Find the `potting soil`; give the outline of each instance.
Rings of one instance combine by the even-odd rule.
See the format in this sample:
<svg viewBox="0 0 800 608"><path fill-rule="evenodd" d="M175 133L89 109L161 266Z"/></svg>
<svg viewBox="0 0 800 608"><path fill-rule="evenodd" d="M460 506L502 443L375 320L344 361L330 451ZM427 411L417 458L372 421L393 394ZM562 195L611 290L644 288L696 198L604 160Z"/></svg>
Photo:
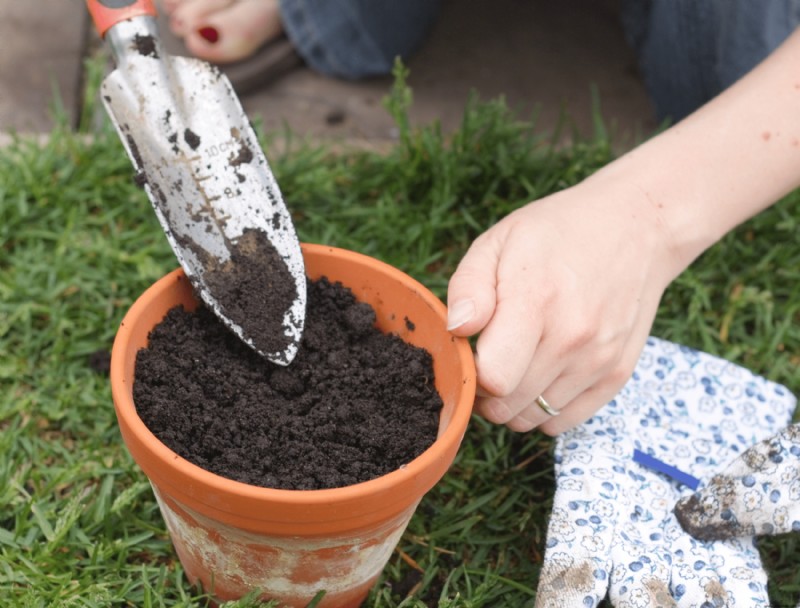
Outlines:
<svg viewBox="0 0 800 608"><path fill-rule="evenodd" d="M174 307L150 334L148 347L137 354L133 392L137 413L153 433L176 453L203 468L225 477L263 487L306 490L340 487L370 480L402 467L429 447L436 437L442 401L435 388L431 354L408 344L397 336L384 334L375 325L375 311L367 304L358 302L347 288L324 279L308 282L308 303L305 329L297 356L287 368L276 365L259 356L220 323L203 305L193 312Z"/></svg>

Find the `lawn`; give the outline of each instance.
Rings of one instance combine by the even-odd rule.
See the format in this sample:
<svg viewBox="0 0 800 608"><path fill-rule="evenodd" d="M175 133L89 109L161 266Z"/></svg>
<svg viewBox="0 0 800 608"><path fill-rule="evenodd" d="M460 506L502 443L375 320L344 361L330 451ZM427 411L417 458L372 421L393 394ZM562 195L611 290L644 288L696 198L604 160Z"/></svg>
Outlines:
<svg viewBox="0 0 800 608"><path fill-rule="evenodd" d="M177 265L144 192L134 183L132 167L109 125L72 131L61 124L46 142L20 138L0 152L0 549L0 604L18 606L204 606L203 592L186 584L148 483L122 446L113 410L107 373L107 358L119 321L143 289ZM264 134L264 146L302 239L357 250L398 266L444 298L448 278L473 238L513 208L581 180L614 158L612 143L598 115L596 132L559 146L532 121L519 121L501 101L469 100L459 131L446 137L435 124L411 129L406 115L411 95L400 77L386 106L396 119L400 138L389 151L332 151L323 146L307 144L286 133ZM474 417L453 469L425 498L366 606L387 608L438 607L517 608L533 603L554 487L550 439L538 433L515 434ZM673 283L664 298L652 333L736 360L800 393L800 195L796 193L726 237ZM771 575L770 592L775 606L794 606L800 593L800 544L794 535L762 541L762 555Z"/></svg>

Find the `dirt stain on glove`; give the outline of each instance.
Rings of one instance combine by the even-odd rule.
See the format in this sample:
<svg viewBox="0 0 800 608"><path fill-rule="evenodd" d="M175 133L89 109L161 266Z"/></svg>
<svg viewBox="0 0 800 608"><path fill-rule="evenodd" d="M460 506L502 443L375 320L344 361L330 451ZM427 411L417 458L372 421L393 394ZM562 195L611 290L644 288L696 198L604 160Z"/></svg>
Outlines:
<svg viewBox="0 0 800 608"><path fill-rule="evenodd" d="M563 608L574 605L568 602L582 601L581 596L591 596L595 590L595 566L587 561L576 565L546 568L542 572L542 577L539 584L535 608ZM649 577L642 581L642 586L647 594L647 606L651 608L675 608L677 604L670 591L667 583L657 577ZM621 608L634 605L624 597L619 597L616 604Z"/></svg>
<svg viewBox="0 0 800 608"><path fill-rule="evenodd" d="M647 605L656 608L673 608L678 605L669 590L668 586L666 582L657 578L652 578L644 582L644 586L650 596L650 600Z"/></svg>
<svg viewBox="0 0 800 608"><path fill-rule="evenodd" d="M704 488L692 495L678 501L674 510L677 519L684 530L695 538L702 541L723 540L740 537L771 533L771 527L757 530L755 523L744 512L741 484L745 473L749 475L765 474L780 462L785 451L782 441L792 445L800 445L800 425L792 425L783 431L780 435L764 440L750 448L740 457L743 467L738 469L736 475L721 474L714 476ZM741 514L743 522L737 516L737 511Z"/></svg>
<svg viewBox="0 0 800 608"><path fill-rule="evenodd" d="M590 594L595 586L594 567L590 562L582 562L577 564L550 567L546 565L542 571L535 604L535 608L564 608L565 597L574 598L578 596Z"/></svg>
<svg viewBox="0 0 800 608"><path fill-rule="evenodd" d="M749 534L748 531L737 520L733 515L731 509L736 502L735 481L730 477L723 475L717 475L711 479L709 483L703 491L681 499L677 503L674 510L675 515L683 530L695 538L702 541L708 541L720 539L729 539Z"/></svg>

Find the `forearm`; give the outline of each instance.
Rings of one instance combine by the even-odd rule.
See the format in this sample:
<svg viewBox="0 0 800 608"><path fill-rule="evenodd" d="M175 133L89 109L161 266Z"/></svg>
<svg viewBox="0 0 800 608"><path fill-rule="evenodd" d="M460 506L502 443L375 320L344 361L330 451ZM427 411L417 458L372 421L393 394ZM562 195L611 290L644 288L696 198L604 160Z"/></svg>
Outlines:
<svg viewBox="0 0 800 608"><path fill-rule="evenodd" d="M767 207L800 185L800 29L766 60L741 80L689 117L609 165L589 180L623 180L642 194L637 208L627 209L630 214L652 220L664 237L665 247L671 264L670 275L676 276L701 253L734 227Z"/></svg>

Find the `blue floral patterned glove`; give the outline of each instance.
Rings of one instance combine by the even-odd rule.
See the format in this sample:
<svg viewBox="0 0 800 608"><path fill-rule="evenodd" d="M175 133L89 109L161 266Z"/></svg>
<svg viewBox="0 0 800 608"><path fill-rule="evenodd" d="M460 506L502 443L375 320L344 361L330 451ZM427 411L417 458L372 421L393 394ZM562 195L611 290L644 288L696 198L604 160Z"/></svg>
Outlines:
<svg viewBox="0 0 800 608"><path fill-rule="evenodd" d="M800 425L795 424L784 429L774 436L755 445L739 457L721 474L713 476L706 486L696 493L681 499L674 510L684 529L695 537L704 540L728 539L745 536L769 535L800 531Z"/></svg>
<svg viewBox="0 0 800 608"><path fill-rule="evenodd" d="M647 343L632 378L615 399L584 424L557 437L555 452L557 489L548 531L547 547L537 594L536 607L594 607L607 595L617 608L676 606L737 606L747 608L768 605L766 578L752 536L712 542L698 540L683 531L672 510L679 498L690 495L701 479L712 477L747 449L788 424L796 399L784 388L722 359L652 337Z"/></svg>

